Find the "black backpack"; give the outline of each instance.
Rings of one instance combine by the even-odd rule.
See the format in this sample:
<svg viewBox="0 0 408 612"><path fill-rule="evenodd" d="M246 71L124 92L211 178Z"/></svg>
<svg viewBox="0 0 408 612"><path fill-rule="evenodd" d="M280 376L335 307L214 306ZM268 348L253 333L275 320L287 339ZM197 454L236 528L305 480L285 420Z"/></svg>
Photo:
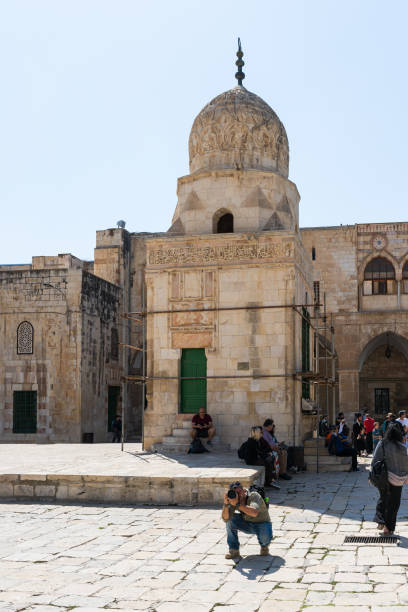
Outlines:
<svg viewBox="0 0 408 612"><path fill-rule="evenodd" d="M240 459L244 459L246 458L248 442L246 440L240 447L237 452Z"/></svg>
<svg viewBox="0 0 408 612"><path fill-rule="evenodd" d="M384 445L384 441L381 442L382 458L377 460L372 464L368 477L369 481L373 486L377 487L380 491L388 487L388 473L385 456Z"/></svg>
<svg viewBox="0 0 408 612"><path fill-rule="evenodd" d="M251 485L249 489L249 492L257 492L262 498L265 504L267 509L269 508L269 497L265 495L265 491L263 487L256 485Z"/></svg>
<svg viewBox="0 0 408 612"><path fill-rule="evenodd" d="M188 452L188 454L193 453L193 454L209 452L209 450L204 446L199 438L195 438L191 443Z"/></svg>

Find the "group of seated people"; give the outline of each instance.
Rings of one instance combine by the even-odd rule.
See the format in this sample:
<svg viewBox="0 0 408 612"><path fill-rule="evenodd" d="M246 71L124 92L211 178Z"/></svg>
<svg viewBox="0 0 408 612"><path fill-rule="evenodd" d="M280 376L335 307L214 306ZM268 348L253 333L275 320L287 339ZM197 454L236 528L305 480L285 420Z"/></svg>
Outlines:
<svg viewBox="0 0 408 612"><path fill-rule="evenodd" d="M378 443L383 437L390 423L399 422L403 427L406 434L408 431L408 421L405 411L400 411L398 419L391 413L387 414L382 424L371 417L367 409L362 416L361 412L356 414L355 419L351 432L345 421L344 415L341 411L337 417L335 426L330 426L328 422L327 415L323 416L319 424L319 436L325 438L329 453L339 456L350 456L352 459L352 470L358 471L357 462L357 457L363 455L367 456L373 453Z"/></svg>
<svg viewBox="0 0 408 612"><path fill-rule="evenodd" d="M252 427L248 440L242 444L238 452L239 457L244 460L247 465L263 465L265 468L265 478L264 487L280 488L276 483L278 477L290 481L292 477L287 472L287 446L282 442L278 442L275 433L275 425L273 419L267 418L262 426L256 426Z"/></svg>

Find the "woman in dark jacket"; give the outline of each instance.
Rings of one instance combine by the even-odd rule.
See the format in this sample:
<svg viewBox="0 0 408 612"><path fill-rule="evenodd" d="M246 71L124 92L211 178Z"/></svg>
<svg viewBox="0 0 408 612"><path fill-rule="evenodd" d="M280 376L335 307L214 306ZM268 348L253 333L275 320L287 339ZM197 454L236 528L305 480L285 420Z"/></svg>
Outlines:
<svg viewBox="0 0 408 612"><path fill-rule="evenodd" d="M268 444L264 439L262 435L262 427L256 426L251 428L251 434L246 443L244 460L247 465L264 465L265 469L265 481L264 486L277 486L272 483L275 475L275 457Z"/></svg>
<svg viewBox="0 0 408 612"><path fill-rule="evenodd" d="M362 414L358 414L356 420L353 426L353 446L357 452L358 456L361 456L361 452L366 450L364 431L364 427L362 421Z"/></svg>
<svg viewBox="0 0 408 612"><path fill-rule="evenodd" d="M404 431L402 425L397 422L389 425L385 434L384 439L377 444L372 461L372 467L375 462L382 460L384 455L387 468L388 476L388 484L383 490L379 489L380 497L377 504L376 513L374 520L378 523L378 528L383 530L382 535L392 535L395 529L397 514L400 506L401 494L403 484L408 484L408 460L407 449L403 442L404 436Z"/></svg>

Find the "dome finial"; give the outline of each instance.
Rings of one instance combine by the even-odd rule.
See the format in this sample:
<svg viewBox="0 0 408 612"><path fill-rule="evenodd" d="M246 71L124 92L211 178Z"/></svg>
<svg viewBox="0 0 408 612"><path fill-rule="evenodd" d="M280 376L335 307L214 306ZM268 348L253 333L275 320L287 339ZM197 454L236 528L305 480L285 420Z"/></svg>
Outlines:
<svg viewBox="0 0 408 612"><path fill-rule="evenodd" d="M244 54L241 47L241 42L239 37L238 40L238 50L236 54L238 58L236 62L235 61L237 68L238 66L238 71L236 72L235 77L238 81L238 85L242 86L242 82L245 77L245 75L243 71L242 70L243 65L244 67L244 62L242 58Z"/></svg>

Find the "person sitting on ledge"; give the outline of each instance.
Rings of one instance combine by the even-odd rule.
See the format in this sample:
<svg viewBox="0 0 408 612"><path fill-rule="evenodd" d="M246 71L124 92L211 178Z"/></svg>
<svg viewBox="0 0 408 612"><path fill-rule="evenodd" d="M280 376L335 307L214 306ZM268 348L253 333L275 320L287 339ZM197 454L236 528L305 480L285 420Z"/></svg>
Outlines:
<svg viewBox="0 0 408 612"><path fill-rule="evenodd" d="M352 459L352 464L351 471L359 471L357 464L357 452L355 448L353 448L351 442L341 433L339 433L339 425L336 425L336 428L330 440L328 449L330 454L333 454L340 457L346 457L350 456Z"/></svg>
<svg viewBox="0 0 408 612"><path fill-rule="evenodd" d="M212 446L212 440L216 432L215 428L213 425L212 419L210 415L206 413L206 409L204 406L200 406L198 414L193 415L192 422L192 429L190 434L192 439L199 438L207 438L207 444Z"/></svg>
<svg viewBox="0 0 408 612"><path fill-rule="evenodd" d="M278 477L278 468L275 457L268 444L263 437L262 427L258 426L251 427L250 438L242 445L243 453L243 457L247 465L263 465L265 468L265 477L264 486L279 489L281 488L273 481Z"/></svg>
<svg viewBox="0 0 408 612"><path fill-rule="evenodd" d="M278 453L279 463L279 478L286 480L291 480L292 477L287 474L287 451L285 445L282 443L278 443L275 434L275 427L273 419L266 419L263 425L263 437L268 444L271 450Z"/></svg>

